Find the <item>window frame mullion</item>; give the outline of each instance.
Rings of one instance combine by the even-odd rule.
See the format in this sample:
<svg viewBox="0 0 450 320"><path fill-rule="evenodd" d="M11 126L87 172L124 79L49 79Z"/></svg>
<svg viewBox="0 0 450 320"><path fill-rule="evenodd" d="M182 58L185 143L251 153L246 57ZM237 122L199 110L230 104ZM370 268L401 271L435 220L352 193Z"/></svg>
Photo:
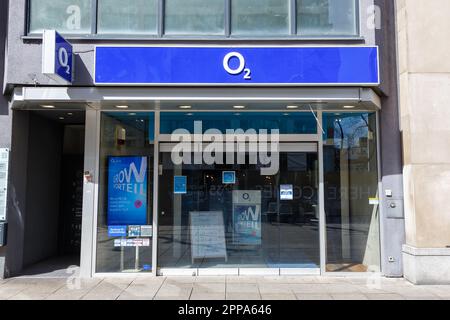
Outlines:
<svg viewBox="0 0 450 320"><path fill-rule="evenodd" d="M290 12L289 11L290 19L290 35L292 36L296 36L297 34L297 0L290 0L290 4L289 8Z"/></svg>
<svg viewBox="0 0 450 320"><path fill-rule="evenodd" d="M229 38L230 36L231 38L231 0L224 0L225 6L224 10L225 20L225 37Z"/></svg>
<svg viewBox="0 0 450 320"><path fill-rule="evenodd" d="M158 38L162 38L164 37L165 17L165 0L158 0L158 4L157 23L157 36Z"/></svg>
<svg viewBox="0 0 450 320"><path fill-rule="evenodd" d="M91 3L91 35L93 35L94 36L98 34L98 0L92 0Z"/></svg>

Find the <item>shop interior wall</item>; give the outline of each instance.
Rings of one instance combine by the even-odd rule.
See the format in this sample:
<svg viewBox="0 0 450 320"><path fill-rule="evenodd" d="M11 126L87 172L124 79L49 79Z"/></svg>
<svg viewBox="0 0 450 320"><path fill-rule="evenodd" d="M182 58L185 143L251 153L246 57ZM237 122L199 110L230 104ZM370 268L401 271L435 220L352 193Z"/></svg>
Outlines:
<svg viewBox="0 0 450 320"><path fill-rule="evenodd" d="M60 179L63 137L63 129L61 125L32 113L30 120L30 132L27 173L28 178L27 187L27 198L28 206L26 214L25 232L24 265L25 266L35 263L47 258L57 255L58 249L58 225L60 194Z"/></svg>
<svg viewBox="0 0 450 320"><path fill-rule="evenodd" d="M61 125L38 115L25 111L14 111L10 176L10 201L8 209L9 215L9 226L7 256L6 255L7 275L12 276L20 274L24 267L57 255L58 245L58 230L60 175L62 148L63 129Z"/></svg>

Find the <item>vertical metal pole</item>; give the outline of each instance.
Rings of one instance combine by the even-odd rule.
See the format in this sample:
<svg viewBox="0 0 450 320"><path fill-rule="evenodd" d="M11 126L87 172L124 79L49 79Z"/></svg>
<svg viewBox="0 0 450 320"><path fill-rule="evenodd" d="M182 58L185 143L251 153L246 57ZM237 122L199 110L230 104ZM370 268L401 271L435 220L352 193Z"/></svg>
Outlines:
<svg viewBox="0 0 450 320"><path fill-rule="evenodd" d="M121 243L120 252L120 272L123 272L125 270L124 257L124 245L123 247ZM121 239L123 240L127 238L123 237Z"/></svg>
<svg viewBox="0 0 450 320"><path fill-rule="evenodd" d="M160 125L160 111L155 111L154 128L154 165L153 172L154 170L153 183L153 218L152 251L152 272L153 276L157 276L157 272L158 244L158 205L159 183L159 147Z"/></svg>
<svg viewBox="0 0 450 320"><path fill-rule="evenodd" d="M292 35L296 35L297 33L297 4L296 0L290 0L289 7L289 15L290 25L289 23L290 29L290 34Z"/></svg>
<svg viewBox="0 0 450 320"><path fill-rule="evenodd" d="M91 4L91 35L96 35L98 32L98 22L97 24L98 16L98 0L93 0Z"/></svg>
<svg viewBox="0 0 450 320"><path fill-rule="evenodd" d="M379 259L380 267L380 273L383 274L385 273L383 261L387 261L385 249L385 213L384 207L385 201L385 196L383 190L382 176L381 165L381 144L380 121L380 114L378 110L376 113L376 136L375 134L376 142L377 163L378 181L378 190L379 204L378 208L379 212L378 218L379 222L379 237L380 255Z"/></svg>
<svg viewBox="0 0 450 320"><path fill-rule="evenodd" d="M224 20L225 26L225 35L226 37L230 37L231 35L231 1L229 0L224 0L225 2L225 7L224 14L225 22Z"/></svg>
<svg viewBox="0 0 450 320"><path fill-rule="evenodd" d="M159 0L158 3L157 25L157 34L159 38L162 38L164 34L164 27L165 22L164 18L165 12L165 4L163 0Z"/></svg>
<svg viewBox="0 0 450 320"><path fill-rule="evenodd" d="M135 248L135 271L138 272L139 272L140 259L139 258L139 248L141 247L137 246Z"/></svg>
<svg viewBox="0 0 450 320"><path fill-rule="evenodd" d="M96 225L98 209L98 197L99 169L100 121L100 116L98 110L86 109L85 134L85 144L84 167L84 171L92 175L92 181L84 180L83 194L82 229L81 243L80 266L80 277L85 278L91 278L95 272L96 240Z"/></svg>
<svg viewBox="0 0 450 320"><path fill-rule="evenodd" d="M324 153L323 132L321 128L323 128L323 111L318 111L318 119L320 126L318 126L318 147L319 169L319 208L320 216L319 223L320 245L320 266L322 275L326 273L326 222L325 209L324 170Z"/></svg>

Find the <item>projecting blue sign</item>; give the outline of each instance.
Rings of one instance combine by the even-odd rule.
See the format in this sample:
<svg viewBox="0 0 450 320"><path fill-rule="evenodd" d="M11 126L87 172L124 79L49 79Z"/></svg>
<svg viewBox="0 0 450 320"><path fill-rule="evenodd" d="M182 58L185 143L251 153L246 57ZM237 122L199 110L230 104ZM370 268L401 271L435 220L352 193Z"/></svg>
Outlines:
<svg viewBox="0 0 450 320"><path fill-rule="evenodd" d="M318 86L341 85L375 86L379 84L378 47L364 47L360 46L344 47L194 47L127 47L97 46L95 56L95 84L100 85L251 85L313 85Z"/></svg>
<svg viewBox="0 0 450 320"><path fill-rule="evenodd" d="M147 224L147 157L109 157L108 164L108 199L107 214L109 226L138 225L143 225Z"/></svg>
<svg viewBox="0 0 450 320"><path fill-rule="evenodd" d="M43 73L56 81L61 79L67 83L72 83L73 79L73 46L63 38L59 33L54 30L44 30L43 37Z"/></svg>

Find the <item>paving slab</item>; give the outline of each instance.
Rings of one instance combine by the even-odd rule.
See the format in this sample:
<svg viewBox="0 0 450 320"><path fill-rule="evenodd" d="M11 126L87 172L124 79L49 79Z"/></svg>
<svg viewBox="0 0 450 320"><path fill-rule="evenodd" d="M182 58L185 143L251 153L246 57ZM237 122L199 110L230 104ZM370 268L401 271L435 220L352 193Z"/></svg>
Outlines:
<svg viewBox="0 0 450 320"><path fill-rule="evenodd" d="M84 300L113 300L117 299L120 295L131 283L135 279L125 279L112 278L108 279L105 279L102 281L85 295L81 298Z"/></svg>
<svg viewBox="0 0 450 320"><path fill-rule="evenodd" d="M328 294L328 285L326 284L291 284L290 287L292 291L296 294Z"/></svg>
<svg viewBox="0 0 450 320"><path fill-rule="evenodd" d="M293 295L292 289L290 284L286 284L266 283L260 283L258 284L261 295L266 294L291 294Z"/></svg>
<svg viewBox="0 0 450 320"><path fill-rule="evenodd" d="M246 293L232 292L227 291L226 294L226 300L242 301L249 300L261 300L261 295L258 293L253 293L255 292L250 293Z"/></svg>
<svg viewBox="0 0 450 320"><path fill-rule="evenodd" d="M329 294L302 294L296 293L297 300L313 301L328 300L333 300L333 297Z"/></svg>
<svg viewBox="0 0 450 320"><path fill-rule="evenodd" d="M193 290L191 296L190 295L190 300L206 300L204 301L213 300L225 300L225 292L221 293L201 292Z"/></svg>
<svg viewBox="0 0 450 320"><path fill-rule="evenodd" d="M194 283L193 287L193 291L195 292L210 293L214 293L225 294L225 291L226 287L225 283L211 283L208 282L204 283Z"/></svg>
<svg viewBox="0 0 450 320"><path fill-rule="evenodd" d="M66 278L51 278L23 277L4 280L0 281L0 299L67 300L85 299L90 300L150 300L154 299L185 300L208 300L223 299L239 301L250 300L290 300L294 299L303 300L362 300L366 299L375 300L438 300L443 299L450 300L450 285L434 286L416 286L402 279L393 279L370 277L328 277L307 276L303 277L285 276L280 277L268 276L228 276L218 277L214 276L196 277L149 277L125 276L88 279Z"/></svg>
<svg viewBox="0 0 450 320"><path fill-rule="evenodd" d="M179 284L172 283L168 282L170 281L165 281L160 288L153 299L160 300L189 300L191 293L192 293L193 285L188 283L177 283Z"/></svg>
<svg viewBox="0 0 450 320"><path fill-rule="evenodd" d="M426 291L430 292L434 295L438 296L438 297L446 299L450 299L450 286L448 285L440 285L442 286L437 285L433 285L431 286L423 286L423 287Z"/></svg>
<svg viewBox="0 0 450 320"><path fill-rule="evenodd" d="M259 295L259 287L257 284L247 283L227 283L226 287L226 291L227 293L240 294L255 294Z"/></svg>
<svg viewBox="0 0 450 320"><path fill-rule="evenodd" d="M367 293L369 294L365 294L369 300L376 300L380 301L389 300L406 300L402 296L397 294L391 293L383 293L379 294Z"/></svg>
<svg viewBox="0 0 450 320"><path fill-rule="evenodd" d="M243 283L256 284L260 282L261 281L259 277L253 276L227 276L226 279L226 283Z"/></svg>
<svg viewBox="0 0 450 320"><path fill-rule="evenodd" d="M333 300L368 300L368 297L363 294L359 293L348 293L346 294L331 294Z"/></svg>
<svg viewBox="0 0 450 320"><path fill-rule="evenodd" d="M262 300L297 300L297 298L295 294L291 293L261 293Z"/></svg>

